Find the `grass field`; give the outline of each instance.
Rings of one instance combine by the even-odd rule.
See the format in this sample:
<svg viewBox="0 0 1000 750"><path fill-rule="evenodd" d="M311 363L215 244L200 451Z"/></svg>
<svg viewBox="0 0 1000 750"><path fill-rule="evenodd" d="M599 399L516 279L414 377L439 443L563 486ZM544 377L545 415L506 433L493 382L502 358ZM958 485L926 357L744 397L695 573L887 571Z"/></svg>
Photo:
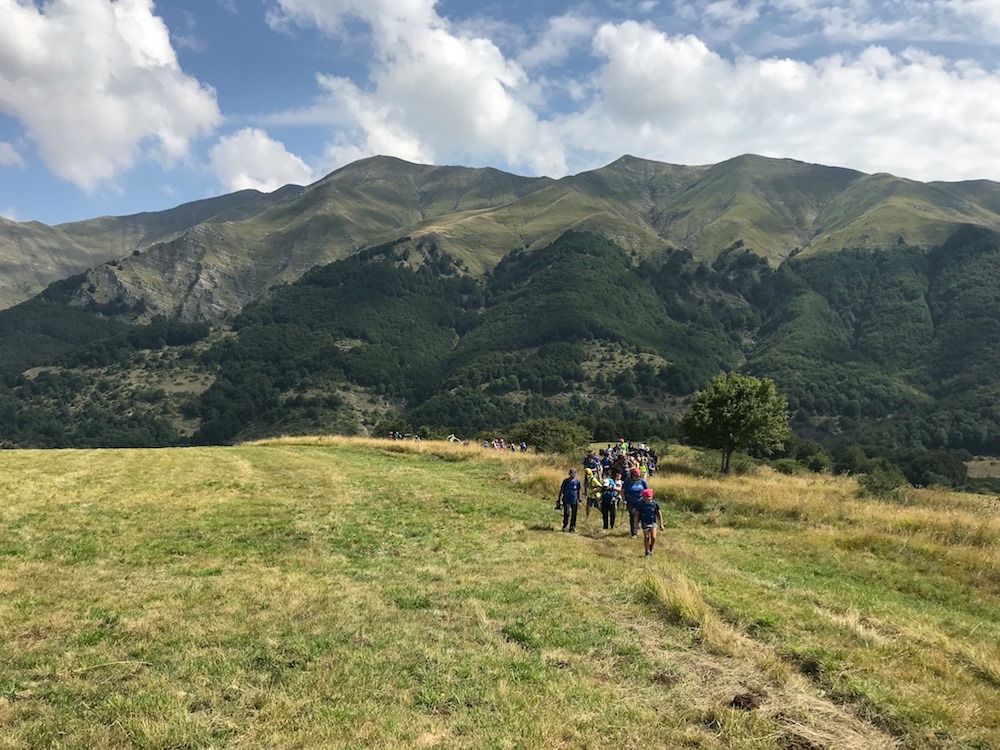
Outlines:
<svg viewBox="0 0 1000 750"><path fill-rule="evenodd" d="M859 499L851 480L818 476L711 477L683 458L671 458L653 483L667 520L657 555L647 560L625 529L605 534L593 514L572 536L559 533L553 498L566 467L547 457L490 454L457 446L329 439L215 448L120 451L0 451L0 748L742 748L795 750L893 748L1000 748L1000 507L990 498L916 490L892 502Z"/></svg>

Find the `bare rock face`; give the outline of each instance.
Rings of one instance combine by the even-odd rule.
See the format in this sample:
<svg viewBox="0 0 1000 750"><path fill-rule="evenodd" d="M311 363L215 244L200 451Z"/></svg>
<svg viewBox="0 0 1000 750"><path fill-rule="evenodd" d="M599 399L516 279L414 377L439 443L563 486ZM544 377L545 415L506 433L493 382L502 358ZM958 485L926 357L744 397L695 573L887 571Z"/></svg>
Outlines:
<svg viewBox="0 0 1000 750"><path fill-rule="evenodd" d="M216 321L239 309L260 290L245 281L244 275L233 269L226 237L209 225L201 225L174 240L112 263L107 263L89 271L73 296L73 303L109 315L144 322L157 315L189 321L201 320Z"/></svg>

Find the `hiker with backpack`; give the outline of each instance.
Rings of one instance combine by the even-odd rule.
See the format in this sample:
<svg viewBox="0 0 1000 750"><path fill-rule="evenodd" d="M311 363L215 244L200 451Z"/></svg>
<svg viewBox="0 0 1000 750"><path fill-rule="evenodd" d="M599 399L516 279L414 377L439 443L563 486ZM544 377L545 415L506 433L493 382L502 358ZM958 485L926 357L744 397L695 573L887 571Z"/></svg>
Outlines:
<svg viewBox="0 0 1000 750"><path fill-rule="evenodd" d="M576 468L570 468L567 476L561 484L555 508L563 510L563 520L562 531L574 533L577 520L577 515L581 492L581 483L576 477Z"/></svg>
<svg viewBox="0 0 1000 750"><path fill-rule="evenodd" d="M618 500L618 488L614 479L609 477L604 480L601 495L601 511L603 519L603 527L605 530L614 529L615 525Z"/></svg>
<svg viewBox="0 0 1000 750"><path fill-rule="evenodd" d="M587 468L585 471L585 477L584 484L586 495L586 504L585 517L589 519L589 515L591 507L600 508L603 485L593 469Z"/></svg>
<svg viewBox="0 0 1000 750"><path fill-rule="evenodd" d="M653 490L648 488L641 491L641 500L636 511L636 515L643 531L644 539L645 557L652 557L657 537L657 528L662 531L664 527L662 514L659 504L653 501Z"/></svg>
<svg viewBox="0 0 1000 750"><path fill-rule="evenodd" d="M641 469L636 467L629 470L628 476L624 482L624 497L626 504L626 508L629 514L630 528L630 533L633 538L637 537L638 525L637 512L639 504L642 502L642 492L649 489L648 483L642 477Z"/></svg>

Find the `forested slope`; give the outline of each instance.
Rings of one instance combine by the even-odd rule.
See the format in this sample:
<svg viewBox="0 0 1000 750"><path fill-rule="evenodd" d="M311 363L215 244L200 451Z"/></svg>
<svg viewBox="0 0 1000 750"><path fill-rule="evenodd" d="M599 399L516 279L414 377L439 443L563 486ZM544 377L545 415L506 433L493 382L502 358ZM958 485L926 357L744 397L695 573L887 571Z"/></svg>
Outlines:
<svg viewBox="0 0 1000 750"><path fill-rule="evenodd" d="M1000 237L982 228L964 227L930 251L902 245L879 251L855 250L796 257L776 268L745 248L732 247L709 264L682 250L643 260L596 234L571 232L535 251L516 250L483 276L427 239L401 238L307 272L298 282L277 286L225 325L214 327L159 318L146 325L126 325L97 306L89 312L67 304L67 285L57 285L37 299L0 314L0 331L5 331L2 439L17 445L144 445L227 441L276 434L321 431L360 432L392 426L472 435L502 430L525 418L556 416L585 423L596 437L670 435L688 396L720 371L739 368L774 379L789 400L796 432L836 447L857 444L874 451L952 450L1000 454L1000 322L996 313L1000 273Z"/></svg>

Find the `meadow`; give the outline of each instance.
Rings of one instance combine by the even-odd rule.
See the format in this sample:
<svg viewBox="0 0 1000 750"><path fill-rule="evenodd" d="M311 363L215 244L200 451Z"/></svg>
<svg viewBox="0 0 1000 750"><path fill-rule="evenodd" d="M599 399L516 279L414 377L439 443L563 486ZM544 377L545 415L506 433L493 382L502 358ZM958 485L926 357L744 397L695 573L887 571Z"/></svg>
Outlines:
<svg viewBox="0 0 1000 750"><path fill-rule="evenodd" d="M722 478L702 469L696 457L675 448L653 483L667 527L652 559L624 528L603 532L599 515L581 520L577 535L561 534L553 502L567 459L495 453L447 444L318 438L282 440L224 448L0 452L0 748L727 748L779 750L1000 747L1000 501L991 497L913 489L884 500L860 497L854 479L817 475L782 476L763 467L753 475Z"/></svg>

